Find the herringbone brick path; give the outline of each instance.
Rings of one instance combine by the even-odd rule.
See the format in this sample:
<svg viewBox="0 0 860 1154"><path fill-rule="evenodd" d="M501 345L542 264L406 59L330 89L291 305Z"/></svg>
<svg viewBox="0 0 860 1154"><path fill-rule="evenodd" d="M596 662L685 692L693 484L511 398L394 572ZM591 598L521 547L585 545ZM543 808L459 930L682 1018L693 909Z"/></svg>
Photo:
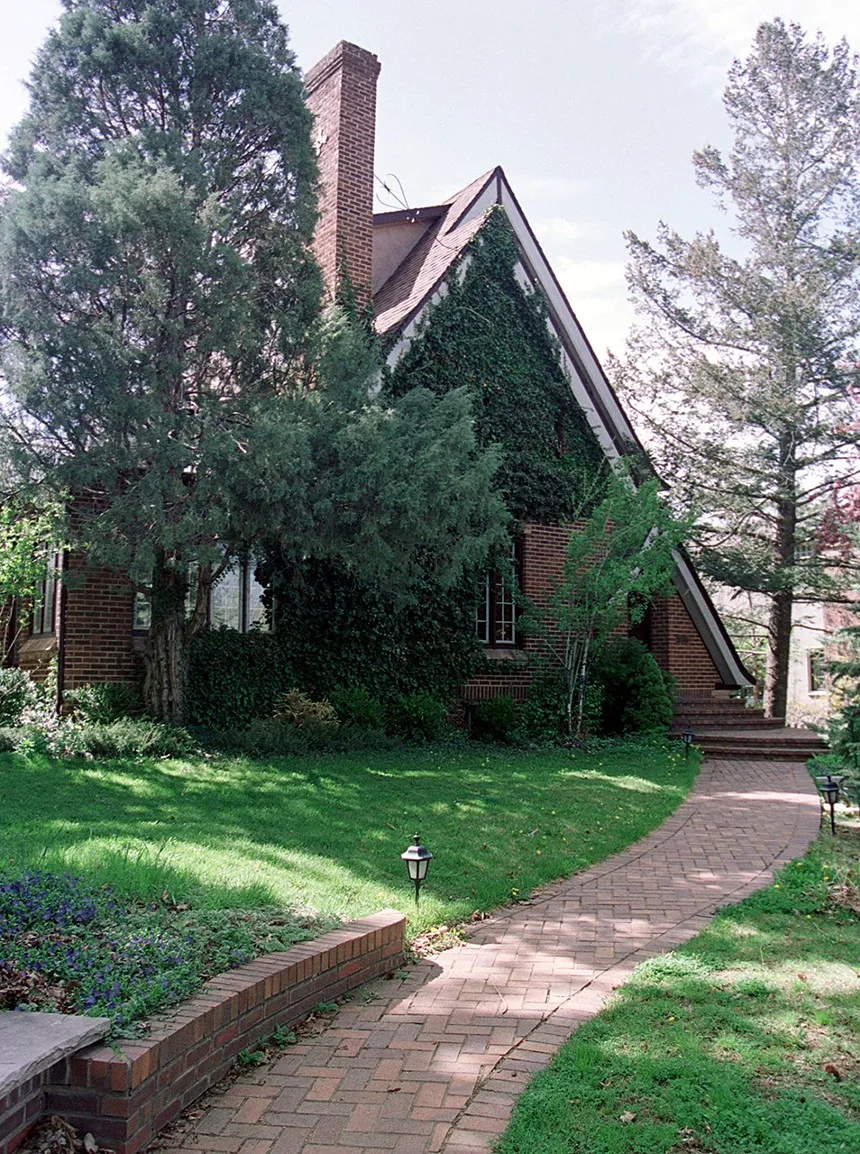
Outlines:
<svg viewBox="0 0 860 1154"><path fill-rule="evenodd" d="M506 1125L513 1102L530 1075L545 1066L561 1044L640 961L689 939L705 925L714 910L766 884L777 867L803 853L819 828L819 802L803 764L731 761L706 762L689 799L655 833L598 866L543 890L537 898L481 924L466 943L423 961L405 979L376 982L370 992L379 1000L348 1003L324 1034L291 1047L267 1072L243 1075L165 1148L171 1154L345 1154L419 1154L487 1151Z"/></svg>

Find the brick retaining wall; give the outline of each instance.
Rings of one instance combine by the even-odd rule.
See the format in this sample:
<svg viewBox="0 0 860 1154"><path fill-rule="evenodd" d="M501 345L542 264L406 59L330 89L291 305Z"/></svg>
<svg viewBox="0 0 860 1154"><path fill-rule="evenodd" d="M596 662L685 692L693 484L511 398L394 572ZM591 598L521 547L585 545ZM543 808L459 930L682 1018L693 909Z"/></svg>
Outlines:
<svg viewBox="0 0 860 1154"><path fill-rule="evenodd" d="M90 1046L0 1100L0 1154L15 1150L40 1114L57 1113L82 1132L91 1131L98 1143L122 1154L134 1154L148 1144L158 1132L229 1070L240 1051L254 1045L277 1028L298 1023L321 1001L330 1001L397 967L404 958L406 918L388 909L286 951L269 955L208 981L203 990L168 1019L155 1023L146 1039L120 1043L115 1049L102 1045Z"/></svg>

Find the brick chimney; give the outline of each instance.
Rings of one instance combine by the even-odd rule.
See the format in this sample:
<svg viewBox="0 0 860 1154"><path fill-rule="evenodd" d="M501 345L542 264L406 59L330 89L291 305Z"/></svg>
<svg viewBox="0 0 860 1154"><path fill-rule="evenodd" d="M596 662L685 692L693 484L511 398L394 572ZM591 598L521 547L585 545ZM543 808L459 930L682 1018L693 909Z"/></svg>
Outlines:
<svg viewBox="0 0 860 1154"><path fill-rule="evenodd" d="M320 215L313 242L315 255L321 267L327 292L334 296L341 268L345 265L360 305L369 303L372 270L373 204L376 86L380 65L376 56L353 44L342 41L305 75L307 103L315 121L314 138L318 153L320 189Z"/></svg>

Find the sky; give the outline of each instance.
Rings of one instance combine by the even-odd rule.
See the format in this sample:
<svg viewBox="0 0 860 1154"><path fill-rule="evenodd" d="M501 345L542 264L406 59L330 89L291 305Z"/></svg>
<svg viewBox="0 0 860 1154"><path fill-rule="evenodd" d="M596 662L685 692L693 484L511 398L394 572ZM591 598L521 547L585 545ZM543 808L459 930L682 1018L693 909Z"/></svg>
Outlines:
<svg viewBox="0 0 860 1154"><path fill-rule="evenodd" d="M747 56L758 24L777 15L799 22L810 34L820 30L831 45L843 36L860 52L860 4L851 0L693 0L361 0L277 0L301 68L307 70L339 40L347 39L377 54L382 64L378 94L376 173L412 207L442 201L488 169L501 164L599 357L609 348L620 353L634 314L626 299L624 231L629 229L651 240L661 219L683 234L730 225L692 178L691 153L709 143L725 150L730 142L720 97L732 59ZM27 98L24 84L36 51L61 11L60 0L0 0L0 143L24 112ZM378 210L397 206L379 184Z"/></svg>

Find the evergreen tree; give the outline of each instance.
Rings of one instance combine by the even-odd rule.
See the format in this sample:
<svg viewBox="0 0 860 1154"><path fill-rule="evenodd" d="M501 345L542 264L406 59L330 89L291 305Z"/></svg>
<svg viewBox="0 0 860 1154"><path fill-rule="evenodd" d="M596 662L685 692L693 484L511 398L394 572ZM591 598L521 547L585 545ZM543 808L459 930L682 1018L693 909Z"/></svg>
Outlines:
<svg viewBox="0 0 860 1154"><path fill-rule="evenodd" d="M656 245L628 233L630 286L643 322L616 369L620 387L651 433L658 470L670 479L684 506L703 510L696 530L700 561L707 574L728 585L765 594L769 603L765 704L769 716L785 715L792 608L796 600L840 597L846 574L833 571L832 556L816 554L817 526L834 483L845 484L857 476L858 461L851 451L850 390L855 379L860 325L860 103L855 61L844 41L830 53L820 37L810 42L799 27L777 20L759 26L749 59L732 65L724 100L734 139L728 158L711 146L693 156L698 184L714 191L719 205L731 214L733 238L722 245L712 231L687 241L663 224Z"/></svg>
<svg viewBox="0 0 860 1154"><path fill-rule="evenodd" d="M204 625L210 588L234 557L276 537L290 554L340 556L358 570L387 571L408 581L417 551L429 549L440 559L440 576L448 577L502 532L502 509L491 493L492 455L478 453L463 396L440 403L421 390L390 406L374 401L369 386L379 370L374 349L359 329L341 320L319 333L320 278L308 248L315 221L315 162L300 76L275 6L267 0L64 0L65 14L39 53L31 79L31 109L14 134L4 168L10 180L0 203L0 348L3 373L2 420L11 437L18 484L73 495L68 540L94 563L114 566L150 599L153 617L145 654L147 704L169 721L183 718L188 644ZM186 609L192 572L196 593Z"/></svg>

